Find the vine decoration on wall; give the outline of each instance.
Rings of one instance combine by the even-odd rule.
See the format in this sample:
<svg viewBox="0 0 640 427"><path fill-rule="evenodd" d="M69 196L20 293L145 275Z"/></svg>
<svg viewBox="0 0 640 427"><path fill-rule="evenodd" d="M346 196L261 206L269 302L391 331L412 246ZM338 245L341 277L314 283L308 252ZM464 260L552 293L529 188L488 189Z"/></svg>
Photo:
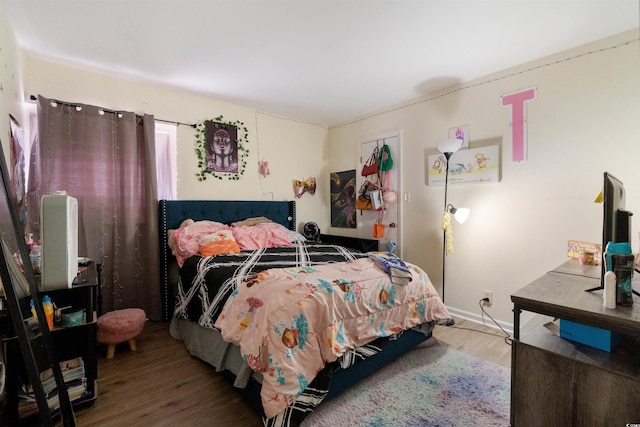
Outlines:
<svg viewBox="0 0 640 427"><path fill-rule="evenodd" d="M221 115L213 119L203 121L196 125L196 150L199 172L196 174L200 182L206 180L208 175L220 180L226 179L231 180L239 180L246 168L246 161L249 151L246 147L248 143L248 130L244 123L239 121L225 121Z"/></svg>

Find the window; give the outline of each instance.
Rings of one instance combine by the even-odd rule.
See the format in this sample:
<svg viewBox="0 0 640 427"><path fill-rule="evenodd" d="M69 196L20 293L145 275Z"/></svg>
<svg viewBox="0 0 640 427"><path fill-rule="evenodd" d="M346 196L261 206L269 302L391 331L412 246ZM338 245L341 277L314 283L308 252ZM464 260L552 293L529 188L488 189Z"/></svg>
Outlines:
<svg viewBox="0 0 640 427"><path fill-rule="evenodd" d="M177 158L176 125L172 124L163 123L156 121L155 130L157 176L158 200L173 200L177 198Z"/></svg>

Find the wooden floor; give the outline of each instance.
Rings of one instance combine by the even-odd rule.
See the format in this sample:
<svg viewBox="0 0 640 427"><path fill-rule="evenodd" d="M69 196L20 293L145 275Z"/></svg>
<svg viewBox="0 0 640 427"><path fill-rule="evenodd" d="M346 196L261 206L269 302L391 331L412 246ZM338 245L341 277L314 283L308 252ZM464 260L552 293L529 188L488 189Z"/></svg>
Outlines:
<svg viewBox="0 0 640 427"><path fill-rule="evenodd" d="M92 407L76 409L76 424L81 427L100 426L230 426L262 427L261 419L240 398L229 383L205 363L189 355L181 342L171 338L168 332L168 323L158 322L147 322L138 342L138 350L132 353L126 344L117 347L115 357L109 360L104 357L106 349L101 349L98 366L99 396ZM510 366L510 346L506 344L501 331L463 320L459 320L451 327L437 326L432 339L458 350L505 366Z"/></svg>
<svg viewBox="0 0 640 427"><path fill-rule="evenodd" d="M456 325L450 326L436 326L433 336L442 344L446 345L454 349L503 366L510 367L511 363L511 349L510 340L504 340L508 336L502 330L492 328L468 321L456 319Z"/></svg>

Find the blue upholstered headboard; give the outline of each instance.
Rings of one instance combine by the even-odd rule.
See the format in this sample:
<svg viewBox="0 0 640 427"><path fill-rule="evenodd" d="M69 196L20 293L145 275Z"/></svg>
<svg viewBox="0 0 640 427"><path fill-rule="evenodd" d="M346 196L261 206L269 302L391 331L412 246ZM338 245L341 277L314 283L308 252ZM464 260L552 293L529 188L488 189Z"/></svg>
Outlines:
<svg viewBox="0 0 640 427"><path fill-rule="evenodd" d="M203 220L212 220L228 224L248 218L263 216L283 225L291 230L295 230L296 223L295 210L295 201L262 201L202 200L160 200L159 205L160 243L160 266L162 309L162 320L169 320L173 314L174 291L178 278L178 270L176 261L168 246L167 230L178 228L184 219Z"/></svg>

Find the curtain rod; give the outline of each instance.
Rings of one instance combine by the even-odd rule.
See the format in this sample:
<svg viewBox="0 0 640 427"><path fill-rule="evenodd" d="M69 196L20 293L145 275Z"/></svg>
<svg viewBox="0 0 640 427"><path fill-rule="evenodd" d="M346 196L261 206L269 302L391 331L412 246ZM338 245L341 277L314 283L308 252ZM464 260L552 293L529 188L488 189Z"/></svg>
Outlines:
<svg viewBox="0 0 640 427"><path fill-rule="evenodd" d="M196 124L181 123L183 122L165 120L154 118L155 121L172 124L175 124L176 126L181 125L196 128ZM71 107L77 107L80 105L71 103L55 100L51 99L56 103ZM115 114L120 112L100 107L97 107L102 111ZM30 100L34 102L37 101L37 97L33 95L30 95ZM137 113L136 116L140 116Z"/></svg>
<svg viewBox="0 0 640 427"><path fill-rule="evenodd" d="M155 121L172 124L175 124L176 126L180 125L195 128L198 126L195 124L191 124L174 121L171 121L159 119L155 119Z"/></svg>

